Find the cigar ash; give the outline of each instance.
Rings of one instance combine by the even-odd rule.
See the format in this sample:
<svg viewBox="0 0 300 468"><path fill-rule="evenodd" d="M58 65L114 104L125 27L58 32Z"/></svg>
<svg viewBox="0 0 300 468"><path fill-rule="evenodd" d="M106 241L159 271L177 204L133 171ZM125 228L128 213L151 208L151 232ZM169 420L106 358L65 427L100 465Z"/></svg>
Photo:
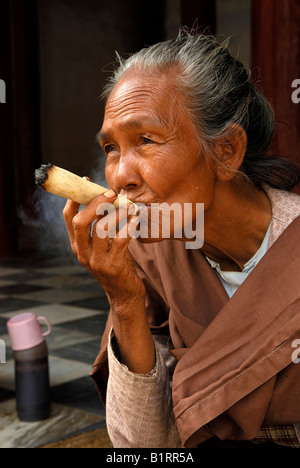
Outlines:
<svg viewBox="0 0 300 468"><path fill-rule="evenodd" d="M48 171L53 165L49 163L50 164L42 165L40 168L35 170L35 183L38 187L39 185L41 188L48 178Z"/></svg>

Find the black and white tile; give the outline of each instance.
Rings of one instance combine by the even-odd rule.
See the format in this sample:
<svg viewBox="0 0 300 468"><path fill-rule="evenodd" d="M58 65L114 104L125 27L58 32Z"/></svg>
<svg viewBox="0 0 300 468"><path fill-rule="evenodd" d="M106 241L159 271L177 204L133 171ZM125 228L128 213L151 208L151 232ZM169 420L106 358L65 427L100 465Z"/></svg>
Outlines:
<svg viewBox="0 0 300 468"><path fill-rule="evenodd" d="M0 364L0 448L23 448L36 447L60 440L76 433L105 426L105 411L89 373L94 360L99 351L100 342L108 314L108 304L105 294L94 278L77 262L70 258L24 257L0 261L0 338L6 343L6 364ZM16 410L14 374L14 361L6 326L7 321L13 316L28 311L34 312L38 316L45 316L51 324L52 332L46 339L49 355L49 368L52 404L51 415L46 421L27 423L19 421Z"/></svg>

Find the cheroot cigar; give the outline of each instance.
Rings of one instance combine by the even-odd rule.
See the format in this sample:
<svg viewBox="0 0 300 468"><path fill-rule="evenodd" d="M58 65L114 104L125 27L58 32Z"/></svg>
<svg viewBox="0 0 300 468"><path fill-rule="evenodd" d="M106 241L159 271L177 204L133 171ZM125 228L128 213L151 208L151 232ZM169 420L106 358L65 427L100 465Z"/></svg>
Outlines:
<svg viewBox="0 0 300 468"><path fill-rule="evenodd" d="M48 192L73 201L83 205L86 205L96 197L101 194L107 191L108 189L87 180L66 170L51 164L43 165L35 171L35 184ZM119 195L113 204L117 207L124 206L131 202L135 207L136 214L138 211L138 207L126 197Z"/></svg>

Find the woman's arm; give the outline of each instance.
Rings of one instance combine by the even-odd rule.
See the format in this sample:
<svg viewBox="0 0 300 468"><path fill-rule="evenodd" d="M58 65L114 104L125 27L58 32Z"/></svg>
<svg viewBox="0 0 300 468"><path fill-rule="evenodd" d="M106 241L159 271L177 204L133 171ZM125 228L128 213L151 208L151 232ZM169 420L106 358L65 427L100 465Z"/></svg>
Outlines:
<svg viewBox="0 0 300 468"><path fill-rule="evenodd" d="M115 341L118 351L118 360L109 344L109 364L110 374L107 393L107 424L111 439L115 447L180 447L181 444L173 414L169 372L159 349L155 344L149 327L145 305L145 286L137 274L132 257L128 249L130 236L125 236L120 232L113 237L106 236L94 226L92 236L91 229L94 222L101 219L101 229L104 230L104 216L98 217L99 205L112 203L117 196L111 191L96 198L80 212L78 203L68 201L64 210L64 217L68 229L72 250L79 260L93 275L104 289L109 300ZM118 222L128 217L127 209L117 212ZM138 222L132 217L122 229L127 229L131 222ZM117 214L113 211L105 217L108 225L112 213ZM156 364L157 368L151 373Z"/></svg>
<svg viewBox="0 0 300 468"><path fill-rule="evenodd" d="M132 372L146 374L154 367L155 359L155 350L152 335L149 329L145 307L145 289L143 283L136 273L134 263L128 248L130 240L130 228L138 223L138 219L130 216L127 208L112 210L108 215L98 216L100 206L110 206L116 198L115 192L111 190L95 199L79 212L79 204L72 201L68 201L64 210L64 216L70 239L72 250L82 265L88 269L102 286L109 300L112 316L113 326L120 354L120 359ZM103 220L110 226L114 224L113 216L117 218L117 225L125 219L127 223L112 237L108 237ZM92 236L90 235L93 222L102 220L94 227ZM127 231L129 235L123 235Z"/></svg>
<svg viewBox="0 0 300 468"><path fill-rule="evenodd" d="M113 350L114 337L111 333L108 348L108 356L110 372L108 383L106 406L106 418L109 435L114 447L123 448L181 448L182 444L178 433L173 411L169 369L163 356L168 354L163 344L155 339L156 355L156 366L149 374L145 375L136 374L129 371L127 367L119 362ZM166 361L172 361L170 354Z"/></svg>

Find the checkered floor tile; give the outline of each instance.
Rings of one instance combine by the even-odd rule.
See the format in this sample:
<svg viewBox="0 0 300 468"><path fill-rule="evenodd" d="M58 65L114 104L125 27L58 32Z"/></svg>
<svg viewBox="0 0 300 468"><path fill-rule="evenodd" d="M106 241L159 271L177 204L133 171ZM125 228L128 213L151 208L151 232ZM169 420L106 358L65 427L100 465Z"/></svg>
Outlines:
<svg viewBox="0 0 300 468"><path fill-rule="evenodd" d="M65 258L61 259L35 256L0 261L0 339L6 343L6 363L0 365L0 448L32 448L59 440L68 436L105 425L105 411L89 373L93 362L99 350L100 341L106 322L108 310L108 303L103 290L90 274L74 258ZM49 355L49 368L52 404L51 414L48 420L32 423L19 422L16 410L14 371L14 359L6 324L11 317L30 310L38 316L45 316L51 324L52 332L46 338Z"/></svg>

